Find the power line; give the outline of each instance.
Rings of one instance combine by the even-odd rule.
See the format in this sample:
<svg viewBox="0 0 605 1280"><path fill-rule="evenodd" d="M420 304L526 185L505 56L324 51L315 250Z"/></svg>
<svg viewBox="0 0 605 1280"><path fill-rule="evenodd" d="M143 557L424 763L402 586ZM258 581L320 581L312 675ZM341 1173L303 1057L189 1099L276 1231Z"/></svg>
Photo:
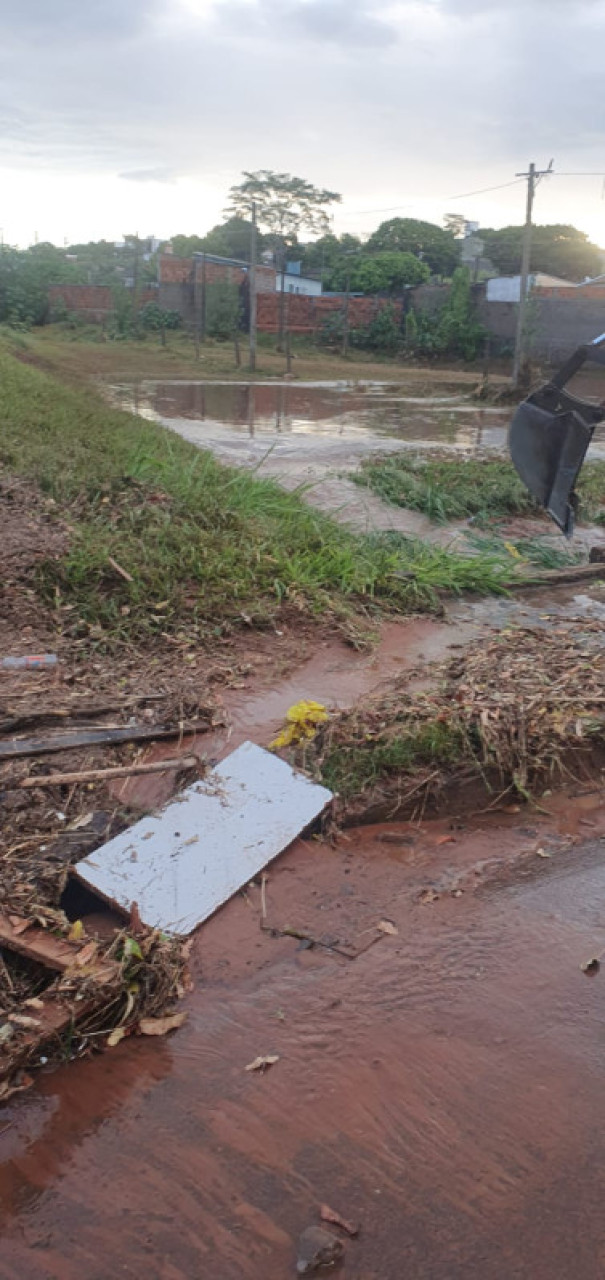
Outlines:
<svg viewBox="0 0 605 1280"><path fill-rule="evenodd" d="M449 195L445 197L433 196L417 197L411 202L401 205L358 211L343 211L339 216L362 217L371 214L387 212L395 212L399 210L409 208L415 203L430 199L439 200L443 203L465 198L498 190L518 184L523 178L517 177L511 181L455 195Z"/></svg>

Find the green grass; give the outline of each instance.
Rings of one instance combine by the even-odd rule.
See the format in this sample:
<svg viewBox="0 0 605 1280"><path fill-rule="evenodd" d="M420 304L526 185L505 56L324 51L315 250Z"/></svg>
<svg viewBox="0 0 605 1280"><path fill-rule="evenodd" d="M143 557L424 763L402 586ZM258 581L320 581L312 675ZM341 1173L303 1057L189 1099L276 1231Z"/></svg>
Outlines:
<svg viewBox="0 0 605 1280"><path fill-rule="evenodd" d="M403 611L433 606L440 590L500 590L504 574L492 556L464 558L402 539L356 536L271 482L223 465L165 428L107 406L94 389L73 389L0 349L0 461L13 471L34 479L57 503L73 529L70 549L60 561L48 561L39 570L38 585L46 600L59 597L74 610L74 618L99 627L112 638L132 639L150 631L208 632L243 617L266 621L286 601L308 612L354 608L372 602ZM133 578L128 582L110 565L110 556Z"/></svg>
<svg viewBox="0 0 605 1280"><path fill-rule="evenodd" d="M581 552L572 551L562 538L559 545L555 546L551 542L539 537L506 539L494 533L481 532L469 529L465 534L468 545L481 556L492 555L500 560L508 561L509 569L513 567L513 563L521 561L544 570L553 570L571 567L580 563L584 557Z"/></svg>
<svg viewBox="0 0 605 1280"><path fill-rule="evenodd" d="M444 722L435 721L408 730L402 725L388 741L377 741L371 736L366 742L347 745L336 743L329 746L321 761L320 771L322 783L345 799L358 795L386 778L399 774L403 774L427 765L443 766L459 764L467 749L464 735L459 729Z"/></svg>
<svg viewBox="0 0 605 1280"><path fill-rule="evenodd" d="M536 515L540 510L517 475L511 463L502 459L436 457L406 452L381 458L367 459L353 477L357 483L365 485L383 499L397 505L420 511L436 522L473 518L478 522L515 515ZM585 465L579 481L580 515L586 520L603 519L600 510L605 504L605 462L593 462Z"/></svg>

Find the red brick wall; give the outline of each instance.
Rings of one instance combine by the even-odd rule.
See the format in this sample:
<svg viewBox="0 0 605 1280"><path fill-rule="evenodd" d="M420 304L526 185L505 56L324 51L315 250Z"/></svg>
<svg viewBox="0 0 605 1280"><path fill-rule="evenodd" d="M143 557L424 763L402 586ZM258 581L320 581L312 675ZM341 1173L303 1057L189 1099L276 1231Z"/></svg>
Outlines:
<svg viewBox="0 0 605 1280"><path fill-rule="evenodd" d="M159 260L159 284L193 283L194 259L177 257L163 253ZM240 285L248 274L244 268L228 263L205 262L205 277L208 284L223 282ZM275 292L276 273L273 267L263 265L256 268L257 293ZM204 267L201 259L196 259L196 280L198 284L202 281Z"/></svg>
<svg viewBox="0 0 605 1280"><path fill-rule="evenodd" d="M319 327L324 319L330 315L344 312L345 300L343 296L310 296L290 294L286 293L284 301L285 326L293 333L314 333ZM402 304L398 301L391 304L387 299L372 297L351 297L349 301L349 324L351 328L366 326L370 324L374 316L386 305L393 305L399 316ZM259 330L266 332L277 332L279 327L280 294L259 295L257 302L257 318Z"/></svg>
<svg viewBox="0 0 605 1280"><path fill-rule="evenodd" d="M114 311L114 302L112 289L108 286L96 286L95 285L62 285L50 286L48 293L51 315L54 307L62 300L68 310L92 320L101 321ZM143 307L150 302L157 301L157 290L153 288L146 288L139 291L139 305Z"/></svg>

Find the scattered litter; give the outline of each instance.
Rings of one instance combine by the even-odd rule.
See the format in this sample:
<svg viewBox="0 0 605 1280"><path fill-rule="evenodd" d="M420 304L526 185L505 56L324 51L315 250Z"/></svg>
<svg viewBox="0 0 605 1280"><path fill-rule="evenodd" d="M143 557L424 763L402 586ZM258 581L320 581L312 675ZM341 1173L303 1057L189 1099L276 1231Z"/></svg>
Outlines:
<svg viewBox="0 0 605 1280"><path fill-rule="evenodd" d="M341 1240L321 1227L312 1226L303 1231L299 1239L297 1265L297 1274L302 1275L309 1275L321 1268L325 1268L335 1265L342 1257L344 1253L344 1247Z"/></svg>
<svg viewBox="0 0 605 1280"><path fill-rule="evenodd" d="M159 813L145 818L78 863L72 873L103 897L127 911L136 899L142 920L149 926L171 933L186 934L209 917L220 906L262 870L274 858L321 813L332 798L331 792L313 783L277 757L247 741L207 775L207 779L189 787ZM129 855L135 849L138 860L131 863ZM200 836L202 843L192 844L192 838Z"/></svg>
<svg viewBox="0 0 605 1280"><path fill-rule="evenodd" d="M259 1056L245 1067L245 1072L259 1072L264 1073L266 1070L279 1061L279 1055L265 1055L263 1056Z"/></svg>
<svg viewBox="0 0 605 1280"><path fill-rule="evenodd" d="M382 919L376 926L379 932L386 935L393 936L398 936L398 929L392 922L386 919Z"/></svg>
<svg viewBox="0 0 605 1280"><path fill-rule="evenodd" d="M3 669L33 669L48 668L56 665L58 661L57 655L52 653L35 655L14 657L8 656L2 658L1 665Z"/></svg>
<svg viewBox="0 0 605 1280"><path fill-rule="evenodd" d="M537 856L543 859L549 859L552 855L550 851L547 851L541 847L537 849Z"/></svg>
<svg viewBox="0 0 605 1280"><path fill-rule="evenodd" d="M73 942L80 941L84 936L85 931L83 923L81 919L77 919L71 926L68 935L68 941Z"/></svg>
<svg viewBox="0 0 605 1280"><path fill-rule="evenodd" d="M328 720L328 713L325 706L312 700L302 700L288 709L286 716L286 724L284 728L271 744L271 749L279 749L312 738L321 724Z"/></svg>
<svg viewBox="0 0 605 1280"><path fill-rule="evenodd" d="M141 1034L149 1036L163 1036L183 1025L187 1016L186 1012L180 1012L168 1016L156 1018L142 1018L139 1022L138 1029Z"/></svg>
<svg viewBox="0 0 605 1280"><path fill-rule="evenodd" d="M359 1232L359 1225L352 1223L325 1204L320 1205L320 1217L322 1221L327 1222L340 1227L349 1235L353 1237L357 1236Z"/></svg>
<svg viewBox="0 0 605 1280"><path fill-rule="evenodd" d="M593 976L600 971L600 957L594 957L580 965L581 971L589 976Z"/></svg>
<svg viewBox="0 0 605 1280"><path fill-rule="evenodd" d="M435 842L436 846L440 846L451 843L456 843L456 837L450 834L446 834L438 837Z"/></svg>

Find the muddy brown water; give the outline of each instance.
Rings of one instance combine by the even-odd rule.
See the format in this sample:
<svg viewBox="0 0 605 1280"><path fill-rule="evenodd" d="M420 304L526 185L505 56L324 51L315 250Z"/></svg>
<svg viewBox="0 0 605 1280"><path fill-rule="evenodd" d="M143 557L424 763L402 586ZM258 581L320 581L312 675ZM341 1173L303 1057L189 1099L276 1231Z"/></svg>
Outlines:
<svg viewBox="0 0 605 1280"><path fill-rule="evenodd" d="M605 1271L605 1226L601 1167L605 1012L602 975L587 979L579 965L605 946L603 843L605 814L592 797L590 843L572 844L564 832L572 801L559 822L539 816L484 817L477 829L449 831L446 823L352 831L338 847L300 840L272 867L266 895L270 922L295 925L323 940L365 946L385 916L397 927L350 962L329 951L260 932L260 890L254 887L228 904L197 936L193 964L198 983L187 1001L188 1023L171 1041L125 1043L103 1056L41 1076L35 1091L12 1101L2 1114L0 1185L1 1275L12 1280L105 1280L109 1276L171 1280L285 1280L294 1274L297 1235L317 1218L321 1201L361 1224L360 1236L347 1244L342 1280L596 1280ZM244 1071L258 1053L280 1056L264 1077Z"/></svg>
<svg viewBox="0 0 605 1280"><path fill-rule="evenodd" d="M221 428L235 440L258 439L275 444L283 436L308 436L352 441L362 446L389 437L410 443L443 444L459 448L504 448L510 410L478 405L462 395L411 396L396 384L373 382L301 383L145 381L112 385L110 392L114 402L127 409L180 430L179 423L186 423L188 437L202 444Z"/></svg>

